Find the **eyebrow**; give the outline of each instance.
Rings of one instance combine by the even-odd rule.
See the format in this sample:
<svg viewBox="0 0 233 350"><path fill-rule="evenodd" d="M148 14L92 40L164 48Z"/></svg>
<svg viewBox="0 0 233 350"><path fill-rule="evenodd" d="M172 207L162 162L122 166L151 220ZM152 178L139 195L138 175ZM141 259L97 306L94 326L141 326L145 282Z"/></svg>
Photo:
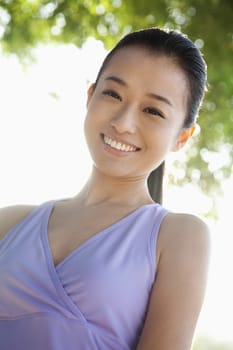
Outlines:
<svg viewBox="0 0 233 350"><path fill-rule="evenodd" d="M118 83L123 86L127 86L127 83L123 80L122 79L115 76L109 76L104 80L110 80L115 82Z"/></svg>
<svg viewBox="0 0 233 350"><path fill-rule="evenodd" d="M173 107L173 106L170 100L163 96L153 93L149 93L148 95L147 93L147 96L163 102L172 107Z"/></svg>
<svg viewBox="0 0 233 350"><path fill-rule="evenodd" d="M161 101L172 107L174 107L173 106L170 100L163 96L153 93L148 93L147 96L154 99ZM125 81L118 77L114 76L109 76L104 80L108 80L113 81L123 86L127 86L127 83Z"/></svg>

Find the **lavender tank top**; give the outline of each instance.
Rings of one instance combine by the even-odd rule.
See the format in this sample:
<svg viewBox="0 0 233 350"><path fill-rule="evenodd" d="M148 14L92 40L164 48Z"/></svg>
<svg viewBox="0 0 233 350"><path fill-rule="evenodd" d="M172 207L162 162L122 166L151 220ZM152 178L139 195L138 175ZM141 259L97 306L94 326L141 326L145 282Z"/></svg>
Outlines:
<svg viewBox="0 0 233 350"><path fill-rule="evenodd" d="M152 286L156 276L155 255L157 238L160 225L167 212L164 208L157 204L144 205L109 227L96 234L76 249L55 267L52 258L48 241L47 230L48 221L55 202L48 202L33 210L27 217L10 230L0 242L0 350L131 350L135 348L142 329Z"/></svg>

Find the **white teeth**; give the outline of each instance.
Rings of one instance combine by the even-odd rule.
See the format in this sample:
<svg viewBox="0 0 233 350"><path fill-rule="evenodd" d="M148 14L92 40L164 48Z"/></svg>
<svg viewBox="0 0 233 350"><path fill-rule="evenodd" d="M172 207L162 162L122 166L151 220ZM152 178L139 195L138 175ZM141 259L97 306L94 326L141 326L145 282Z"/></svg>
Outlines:
<svg viewBox="0 0 233 350"><path fill-rule="evenodd" d="M109 144L114 148L116 148L117 144L117 142L115 141L113 141Z"/></svg>
<svg viewBox="0 0 233 350"><path fill-rule="evenodd" d="M132 146L124 144L120 143L122 142L118 142L114 140L113 140L107 136L104 135L104 142L109 145L113 148L123 151L127 152L131 151L130 152L136 151L136 148Z"/></svg>

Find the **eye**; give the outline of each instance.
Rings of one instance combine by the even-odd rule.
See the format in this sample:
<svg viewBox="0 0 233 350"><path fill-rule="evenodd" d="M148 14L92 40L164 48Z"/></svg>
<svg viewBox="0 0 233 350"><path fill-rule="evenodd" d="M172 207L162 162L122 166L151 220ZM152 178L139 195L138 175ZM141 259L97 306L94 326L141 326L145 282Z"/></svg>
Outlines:
<svg viewBox="0 0 233 350"><path fill-rule="evenodd" d="M152 107L148 107L144 109L144 112L148 113L154 116L158 116L164 119L165 119L164 115L159 111L156 109Z"/></svg>
<svg viewBox="0 0 233 350"><path fill-rule="evenodd" d="M111 90L107 89L109 90L104 90L103 93L103 95L109 96L115 99L117 99L121 101L122 101L122 100L121 96L117 93L115 91Z"/></svg>

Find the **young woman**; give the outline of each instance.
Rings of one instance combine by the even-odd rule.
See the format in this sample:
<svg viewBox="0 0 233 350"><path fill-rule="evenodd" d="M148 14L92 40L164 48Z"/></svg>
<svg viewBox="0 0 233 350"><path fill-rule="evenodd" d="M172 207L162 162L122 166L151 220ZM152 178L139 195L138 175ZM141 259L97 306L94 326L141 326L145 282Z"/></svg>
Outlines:
<svg viewBox="0 0 233 350"><path fill-rule="evenodd" d="M188 350L191 346L193 335L203 299L207 276L209 249L209 238L208 229L204 222L192 215L169 212L159 204L158 198L152 198L147 186L149 175L156 169L160 170L168 153L180 150L192 135L195 128L195 119L204 93L206 81L206 67L201 55L193 43L181 34L153 28L132 33L123 38L109 54L102 65L96 81L88 90L85 129L86 140L93 160L93 168L89 179L83 189L73 198L45 203L39 207L19 206L2 209L0 215L0 348L6 350L133 350ZM161 192L157 180L155 192Z"/></svg>

